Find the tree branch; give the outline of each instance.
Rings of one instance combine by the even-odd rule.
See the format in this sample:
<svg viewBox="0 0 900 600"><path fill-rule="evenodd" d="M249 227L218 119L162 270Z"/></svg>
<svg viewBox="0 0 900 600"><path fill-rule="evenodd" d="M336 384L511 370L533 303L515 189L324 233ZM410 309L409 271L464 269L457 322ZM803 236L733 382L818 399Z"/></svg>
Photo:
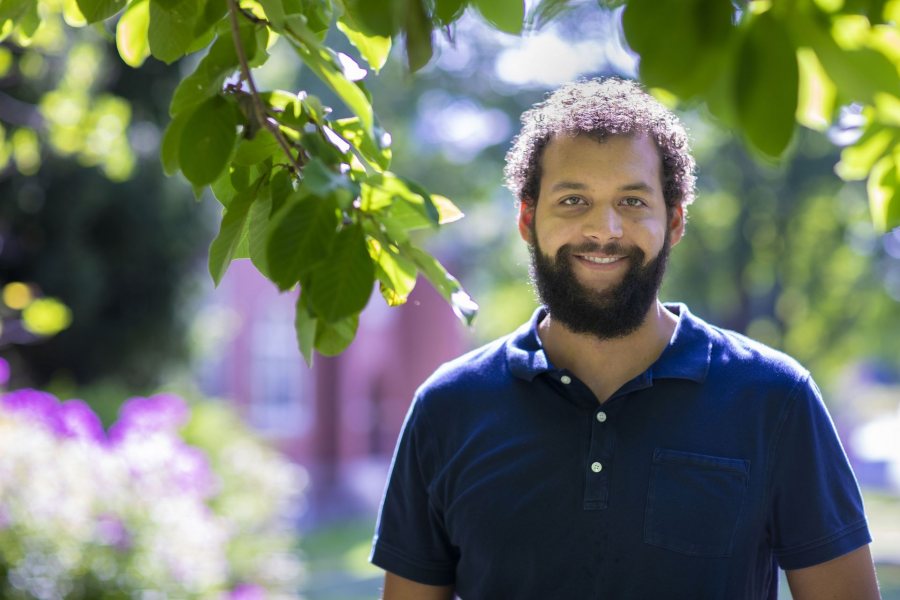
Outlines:
<svg viewBox="0 0 900 600"><path fill-rule="evenodd" d="M265 106L260 96L250 70L249 64L240 37L238 18L239 9L236 0L228 0L229 16L232 36L241 71L241 78L246 81L250 90L251 104L254 116L259 125L265 127L273 135L288 158L292 167L298 175L302 172L303 164L302 156L295 156L289 143L276 120L268 116Z"/></svg>

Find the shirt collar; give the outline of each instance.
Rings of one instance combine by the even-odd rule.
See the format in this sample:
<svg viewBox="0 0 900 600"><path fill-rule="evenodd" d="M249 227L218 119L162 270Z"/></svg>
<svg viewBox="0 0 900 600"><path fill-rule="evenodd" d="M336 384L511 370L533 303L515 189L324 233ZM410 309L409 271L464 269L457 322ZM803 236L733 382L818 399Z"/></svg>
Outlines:
<svg viewBox="0 0 900 600"><path fill-rule="evenodd" d="M679 318L674 333L669 343L655 363L649 368L647 374L654 379L667 378L685 379L700 382L704 381L708 372L711 356L712 343L708 324L691 314L686 305L679 303L668 303L664 306ZM547 357L538 334L538 325L546 314L546 308L540 307L534 313L529 321L524 324L509 337L506 344L507 361L511 372L514 376L530 381L540 374L555 369Z"/></svg>

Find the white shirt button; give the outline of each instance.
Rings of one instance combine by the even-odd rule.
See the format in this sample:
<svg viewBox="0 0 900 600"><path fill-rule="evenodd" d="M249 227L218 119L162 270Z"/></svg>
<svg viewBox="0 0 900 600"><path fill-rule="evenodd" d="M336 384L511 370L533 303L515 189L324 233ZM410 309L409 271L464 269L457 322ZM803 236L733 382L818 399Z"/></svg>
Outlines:
<svg viewBox="0 0 900 600"><path fill-rule="evenodd" d="M562 383L567 385L571 383L572 379L568 375L565 375L561 376L560 380Z"/></svg>
<svg viewBox="0 0 900 600"><path fill-rule="evenodd" d="M602 423L606 421L607 420L607 416L605 412L601 411L596 414L596 418L598 422Z"/></svg>
<svg viewBox="0 0 900 600"><path fill-rule="evenodd" d="M591 464L591 470L595 473L599 473L602 469L602 464L599 462L595 462Z"/></svg>

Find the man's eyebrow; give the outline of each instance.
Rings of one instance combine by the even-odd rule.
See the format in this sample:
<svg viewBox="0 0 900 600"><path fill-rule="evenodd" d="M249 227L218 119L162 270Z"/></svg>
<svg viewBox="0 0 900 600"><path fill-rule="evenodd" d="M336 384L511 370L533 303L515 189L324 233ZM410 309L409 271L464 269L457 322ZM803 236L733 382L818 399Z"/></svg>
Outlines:
<svg viewBox="0 0 900 600"><path fill-rule="evenodd" d="M574 190L579 191L587 189L588 186L586 184L574 181L561 181L554 184L549 191L552 193L567 190ZM634 182L619 187L618 191L624 192L631 191L640 191L649 193L653 193L653 187L647 183L641 182Z"/></svg>
<svg viewBox="0 0 900 600"><path fill-rule="evenodd" d="M640 191L649 193L653 193L653 187L646 183L642 182L635 182L620 187L618 191Z"/></svg>
<svg viewBox="0 0 900 600"><path fill-rule="evenodd" d="M583 183L571 181L561 181L554 184L551 188L550 192L556 192L566 190L583 190L587 189L587 185Z"/></svg>

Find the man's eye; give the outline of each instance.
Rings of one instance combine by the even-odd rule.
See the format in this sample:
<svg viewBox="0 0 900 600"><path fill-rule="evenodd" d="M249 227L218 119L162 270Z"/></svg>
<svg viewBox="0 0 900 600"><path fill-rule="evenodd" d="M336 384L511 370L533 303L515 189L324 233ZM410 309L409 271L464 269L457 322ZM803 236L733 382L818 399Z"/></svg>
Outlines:
<svg viewBox="0 0 900 600"><path fill-rule="evenodd" d="M575 196L570 196L562 199L560 203L567 206L573 206L584 203L584 201L581 197Z"/></svg>
<svg viewBox="0 0 900 600"><path fill-rule="evenodd" d="M644 201L639 198L633 197L628 197L623 200L623 204L633 207L639 207L645 205Z"/></svg>

